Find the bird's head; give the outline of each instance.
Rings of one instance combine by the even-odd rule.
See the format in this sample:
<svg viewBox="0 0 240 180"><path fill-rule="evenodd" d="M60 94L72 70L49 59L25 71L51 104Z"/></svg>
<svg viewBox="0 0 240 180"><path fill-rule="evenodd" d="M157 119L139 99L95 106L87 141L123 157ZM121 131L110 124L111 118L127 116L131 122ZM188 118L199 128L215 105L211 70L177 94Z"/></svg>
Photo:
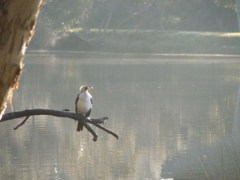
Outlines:
<svg viewBox="0 0 240 180"><path fill-rule="evenodd" d="M94 89L92 88L94 87L90 87L86 85L82 86L80 88L80 93L90 90Z"/></svg>

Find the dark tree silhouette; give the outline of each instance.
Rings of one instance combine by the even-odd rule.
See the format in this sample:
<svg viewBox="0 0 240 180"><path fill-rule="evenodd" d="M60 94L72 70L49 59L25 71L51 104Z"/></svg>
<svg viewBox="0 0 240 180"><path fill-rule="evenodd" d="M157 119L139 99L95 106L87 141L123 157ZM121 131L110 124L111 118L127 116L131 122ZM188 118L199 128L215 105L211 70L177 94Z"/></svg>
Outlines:
<svg viewBox="0 0 240 180"><path fill-rule="evenodd" d="M75 113L76 112L71 112L63 110L63 111L47 109L30 109L32 110L27 110L15 112L7 113L3 115L1 120L0 121L1 122L3 122L16 119L19 118L25 117L25 119L19 124L14 128L14 130L18 129L20 126L24 125L30 116L43 115L47 115L59 117L69 118L69 119L81 121L81 122L86 129L93 135L93 141L97 141L98 137L97 133L87 124L91 124L95 126L113 136L118 139L119 137L117 134L101 126L100 124L103 124L108 118L109 117L95 118L91 118L80 115Z"/></svg>

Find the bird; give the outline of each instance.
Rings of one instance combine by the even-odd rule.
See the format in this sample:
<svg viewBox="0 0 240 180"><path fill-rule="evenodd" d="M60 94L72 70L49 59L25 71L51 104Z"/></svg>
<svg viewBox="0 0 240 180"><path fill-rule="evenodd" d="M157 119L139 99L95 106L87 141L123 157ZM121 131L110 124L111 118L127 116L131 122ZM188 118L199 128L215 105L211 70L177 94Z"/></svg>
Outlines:
<svg viewBox="0 0 240 180"><path fill-rule="evenodd" d="M84 116L89 117L90 113L91 113L93 101L92 100L92 96L89 92L89 90L92 90L93 88L86 85L82 85L84 86L80 86L80 92L77 96L75 102L75 110L77 114L80 114ZM78 120L77 130L78 132L83 130L83 124L79 121Z"/></svg>

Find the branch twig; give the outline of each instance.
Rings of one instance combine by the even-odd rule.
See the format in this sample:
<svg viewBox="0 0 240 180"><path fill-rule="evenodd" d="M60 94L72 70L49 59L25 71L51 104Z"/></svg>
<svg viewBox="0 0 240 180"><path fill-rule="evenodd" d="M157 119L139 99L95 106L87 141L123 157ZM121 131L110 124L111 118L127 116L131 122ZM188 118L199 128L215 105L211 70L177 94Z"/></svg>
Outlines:
<svg viewBox="0 0 240 180"><path fill-rule="evenodd" d="M14 130L17 130L20 126L24 125L27 120L30 116L27 116L23 121L14 128Z"/></svg>
<svg viewBox="0 0 240 180"><path fill-rule="evenodd" d="M62 111L47 109L30 109L32 110L27 110L9 113L4 114L0 120L0 122L2 122L19 118L25 117L25 119L19 124L14 128L14 130L18 129L20 126L24 125L27 120L30 116L41 115L49 115L58 117L62 117L69 118L75 120L81 121L82 123L86 128L93 136L93 141L97 141L98 136L95 132L88 124L88 123L92 124L106 132L112 135L116 138L118 139L118 135L111 131L99 125L99 124L103 124L108 118L109 117L95 118L90 118L83 116L82 115L67 111Z"/></svg>
<svg viewBox="0 0 240 180"><path fill-rule="evenodd" d="M87 122L94 125L100 129L101 129L109 134L113 135L115 138L119 139L119 136L115 133L101 126L95 122L93 122L89 120L85 121Z"/></svg>

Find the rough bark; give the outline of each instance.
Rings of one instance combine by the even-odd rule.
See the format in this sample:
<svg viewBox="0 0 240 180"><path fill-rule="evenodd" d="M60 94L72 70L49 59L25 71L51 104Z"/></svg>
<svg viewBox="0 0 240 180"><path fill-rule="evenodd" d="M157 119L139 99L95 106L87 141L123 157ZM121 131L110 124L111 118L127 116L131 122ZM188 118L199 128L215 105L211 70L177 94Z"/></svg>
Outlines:
<svg viewBox="0 0 240 180"><path fill-rule="evenodd" d="M7 102L11 97L13 91L18 85L18 81L21 73L23 69L23 61L26 49L34 33L37 18L42 4L44 0L0 0L0 120L6 108Z"/></svg>

